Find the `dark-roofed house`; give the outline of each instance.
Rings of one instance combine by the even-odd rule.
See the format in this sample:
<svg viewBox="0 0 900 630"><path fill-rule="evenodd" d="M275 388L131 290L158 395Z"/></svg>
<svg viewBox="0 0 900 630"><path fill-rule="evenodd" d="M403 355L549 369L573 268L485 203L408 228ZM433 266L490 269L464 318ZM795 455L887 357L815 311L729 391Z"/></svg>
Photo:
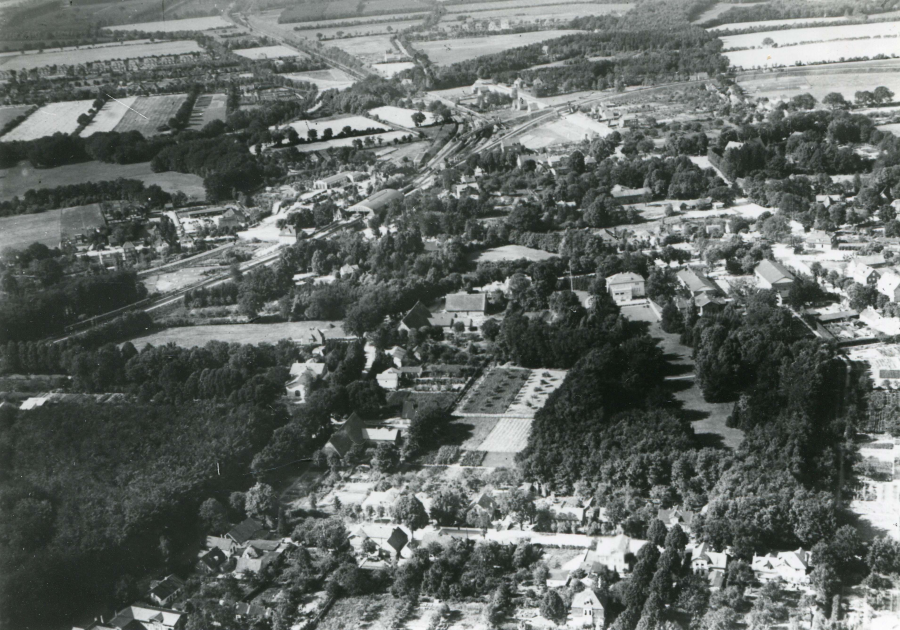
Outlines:
<svg viewBox="0 0 900 630"><path fill-rule="evenodd" d="M280 541L266 540L251 540L237 557L235 571L243 573L260 573L277 560L280 554L284 549Z"/></svg>
<svg viewBox="0 0 900 630"><path fill-rule="evenodd" d="M225 536L236 544L241 546L252 540L267 539L270 535L269 530L264 527L265 526L252 518L248 518L232 528Z"/></svg>
<svg viewBox="0 0 900 630"><path fill-rule="evenodd" d="M667 528L671 527L678 524L685 533L690 533L696 515L695 512L678 508L671 509L659 509L657 518L665 524Z"/></svg>
<svg viewBox="0 0 900 630"><path fill-rule="evenodd" d="M684 269L676 272L676 277L681 285L694 296L700 295L705 293L713 295L719 293L719 287L707 277L690 269Z"/></svg>
<svg viewBox="0 0 900 630"><path fill-rule="evenodd" d="M107 629L132 630L179 630L184 627L187 619L187 614L180 611L148 605L149 604L137 603L121 610L108 622L95 622L82 628L73 628L73 630L103 630Z"/></svg>
<svg viewBox="0 0 900 630"><path fill-rule="evenodd" d="M459 313L463 315L471 317L484 315L486 307L486 293L480 293L470 294L466 293L458 293L446 295L445 310L449 313Z"/></svg>
<svg viewBox="0 0 900 630"><path fill-rule="evenodd" d="M414 329L416 330L430 325L429 319L431 314L427 307L418 300L413 307L402 319L399 326L400 330L404 330L409 331Z"/></svg>
<svg viewBox="0 0 900 630"><path fill-rule="evenodd" d="M210 573L217 573L228 559L227 555L219 547L215 547L210 550L200 555L198 559L198 569L203 572Z"/></svg>
<svg viewBox="0 0 900 630"><path fill-rule="evenodd" d="M343 459L354 445L369 443L379 444L383 442L398 444L400 439L400 430L391 428L367 428L356 412L353 412L340 429L334 432L322 450L326 453L334 452Z"/></svg>
<svg viewBox="0 0 900 630"><path fill-rule="evenodd" d="M759 287L765 289L771 289L775 291L783 297L786 297L794 282L794 274L781 264L764 258L757 266L754 273L757 278Z"/></svg>
<svg viewBox="0 0 900 630"><path fill-rule="evenodd" d="M151 588L149 592L149 596L152 601L161 606L166 607L171 604L184 585L184 581L173 575L168 575L163 580L151 582Z"/></svg>

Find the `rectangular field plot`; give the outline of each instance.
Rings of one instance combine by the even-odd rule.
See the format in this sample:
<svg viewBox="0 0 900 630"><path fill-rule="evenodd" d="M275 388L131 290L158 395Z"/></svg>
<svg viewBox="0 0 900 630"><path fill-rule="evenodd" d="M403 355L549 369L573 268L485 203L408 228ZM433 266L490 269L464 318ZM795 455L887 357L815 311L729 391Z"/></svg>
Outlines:
<svg viewBox="0 0 900 630"><path fill-rule="evenodd" d="M317 151L340 147L353 146L354 140L359 139L365 142L367 138L371 138L375 144L374 146L387 146L395 140L400 140L412 135L408 132L404 131L390 131L390 132L360 136L343 138L322 142L304 144L300 144L295 147L298 152L308 152Z"/></svg>
<svg viewBox="0 0 900 630"><path fill-rule="evenodd" d="M177 111L186 98L185 94L139 97L121 119L114 129L115 132L140 131L145 137L160 133L160 127L167 124L169 120Z"/></svg>
<svg viewBox="0 0 900 630"><path fill-rule="evenodd" d="M879 54L889 56L896 54L900 46L900 39L891 37L889 38L831 41L776 48L770 48L735 51L723 53L729 60L732 66L748 69L802 65L819 62L830 63L865 57L871 58Z"/></svg>
<svg viewBox="0 0 900 630"><path fill-rule="evenodd" d="M377 72L386 78L390 78L401 72L415 67L415 62L395 62L393 63L382 63L372 64L372 68Z"/></svg>
<svg viewBox="0 0 900 630"><path fill-rule="evenodd" d="M52 210L38 214L31 214L0 218L0 251L10 248L22 249L35 242L41 243L49 247L58 247L60 243L60 220L61 210ZM0 190L2 190L2 179L0 179Z"/></svg>
<svg viewBox="0 0 900 630"><path fill-rule="evenodd" d="M194 129L201 129L207 124L216 120L225 120L226 116L226 112L227 98L225 94L203 94L196 99L191 116L189 128Z"/></svg>
<svg viewBox="0 0 900 630"><path fill-rule="evenodd" d="M809 24L836 22L847 20L847 16L835 16L831 17L793 18L788 19L750 22L730 23L712 27L706 30L711 32L749 29L763 27L769 27L773 29L783 26L800 27ZM876 18L893 18L900 17L900 12L893 12L877 14ZM724 5L730 8L734 5Z"/></svg>
<svg viewBox="0 0 900 630"><path fill-rule="evenodd" d="M363 116L349 116L328 120L304 120L291 123L287 126L293 127L302 137L306 137L308 130L315 129L321 138L325 129L330 128L336 134L342 131L345 127L349 126L353 131L363 131L371 129L378 130L388 130L391 128L384 124Z"/></svg>
<svg viewBox="0 0 900 630"><path fill-rule="evenodd" d="M505 413L520 391L530 375L530 370L521 368L494 368L484 376L471 392L467 394L462 405L456 412L466 414L489 415L501 415Z"/></svg>
<svg viewBox="0 0 900 630"><path fill-rule="evenodd" d="M88 137L96 133L107 132L113 131L134 105L138 98L134 96L115 100L109 100L95 116L93 120L80 134L83 137Z"/></svg>
<svg viewBox="0 0 900 630"><path fill-rule="evenodd" d="M770 38L779 46L817 42L824 42L854 38L873 37L895 37L900 35L900 22L886 22L884 23L861 24L794 29L721 36L724 50L743 49L763 46L763 40Z"/></svg>
<svg viewBox="0 0 900 630"><path fill-rule="evenodd" d="M384 61L384 54L388 52L392 53L396 52L391 43L391 33L382 34L351 38L331 40L329 44L334 47L338 48L349 54L356 56L367 62L372 63Z"/></svg>
<svg viewBox="0 0 900 630"><path fill-rule="evenodd" d="M31 53L0 56L0 69L17 71L54 65L67 65L71 66L95 62L156 56L177 55L202 52L202 48L194 40L147 42L143 41L131 42L114 46L110 45L39 53Z"/></svg>
<svg viewBox="0 0 900 630"><path fill-rule="evenodd" d="M544 406L549 395L561 386L567 374L566 370L534 370L507 410L507 415L519 417L531 417Z"/></svg>
<svg viewBox="0 0 900 630"><path fill-rule="evenodd" d="M391 106L383 106L369 111L369 115L374 116L389 123L409 128L412 128L417 126L411 117L418 111L412 109L402 108ZM435 123L435 115L429 112L422 112L426 119L420 124L424 126L430 125Z"/></svg>
<svg viewBox="0 0 900 630"><path fill-rule="evenodd" d="M581 32L576 30L552 30L482 37L460 38L445 40L439 40L415 43L414 47L427 55L432 62L439 65L447 65L527 45Z"/></svg>
<svg viewBox="0 0 900 630"><path fill-rule="evenodd" d="M322 331L326 338L346 338L339 322L319 321L305 321L288 323L219 325L202 325L167 329L132 340L136 347L143 348L147 343L157 346L172 343L185 348L200 346L214 340L257 345L261 343L276 343L283 338L305 343L309 343L317 339L318 331Z"/></svg>
<svg viewBox="0 0 900 630"><path fill-rule="evenodd" d="M510 418L501 418L477 450L489 452L510 453L520 452L526 447L531 429L532 419Z"/></svg>
<svg viewBox="0 0 900 630"><path fill-rule="evenodd" d="M420 19L402 20L387 22L373 22L364 20L357 23L349 24L341 20L336 21L340 26L308 25L304 24L302 30L295 31L296 35L314 41L319 39L319 32L325 40L330 40L335 38L358 37L403 31L407 28L421 24L422 20L420 16Z"/></svg>
<svg viewBox="0 0 900 630"><path fill-rule="evenodd" d="M827 66L834 71L825 70L820 66L805 73L795 72L762 74L738 80L738 84L749 97L790 98L802 93L809 93L820 101L828 93L839 92L848 100L852 100L856 91L873 89L878 86L885 86L896 93L900 93L900 60L895 60L895 67L885 67L883 71L874 67L867 67L877 62L861 62L857 64L842 64L839 73L837 67ZM860 66L858 71L854 71L849 68L856 65Z"/></svg>
<svg viewBox="0 0 900 630"><path fill-rule="evenodd" d="M77 118L88 111L92 107L93 100L74 101L51 103L40 108L19 125L2 137L2 141L7 142L20 140L27 141L51 135L55 133L72 134L78 127Z"/></svg>
<svg viewBox="0 0 900 630"><path fill-rule="evenodd" d="M306 82L314 84L320 92L331 89L343 90L351 86L356 81L353 77L338 69L327 69L315 71L295 73L290 73L281 75L294 81L301 82Z"/></svg>
<svg viewBox="0 0 900 630"><path fill-rule="evenodd" d="M139 31L148 33L190 31L204 31L235 26L232 23L220 16L212 16L210 17L189 18L154 22L148 22L104 27L107 31Z"/></svg>
<svg viewBox="0 0 900 630"><path fill-rule="evenodd" d="M254 60L259 60L281 58L306 57L305 53L296 50L283 45L276 45L253 48L232 50L233 53L246 58Z"/></svg>

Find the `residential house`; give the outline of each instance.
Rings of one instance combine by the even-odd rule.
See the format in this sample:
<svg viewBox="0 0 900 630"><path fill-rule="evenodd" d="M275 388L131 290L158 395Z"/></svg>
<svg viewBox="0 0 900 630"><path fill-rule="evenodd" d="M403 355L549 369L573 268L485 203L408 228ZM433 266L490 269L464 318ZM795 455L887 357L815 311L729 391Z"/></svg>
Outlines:
<svg viewBox="0 0 900 630"><path fill-rule="evenodd" d="M792 584L799 585L809 584L810 553L801 548L795 551L781 552L774 554L768 554L764 556L754 556L751 565L754 574L759 581L763 583L779 579Z"/></svg>
<svg viewBox="0 0 900 630"><path fill-rule="evenodd" d="M833 248L833 237L824 231L816 230L811 230L804 238L806 246L808 249L820 251L831 251Z"/></svg>
<svg viewBox="0 0 900 630"><path fill-rule="evenodd" d="M486 309L486 293L481 293L469 294L467 293L447 294L445 304L445 311L449 313L456 313L462 316L471 317L478 317L483 316Z"/></svg>
<svg viewBox="0 0 900 630"><path fill-rule="evenodd" d="M617 201L622 204L629 204L642 202L652 196L652 192L649 188L645 187L633 189L617 184L610 191L611 196Z"/></svg>
<svg viewBox="0 0 900 630"><path fill-rule="evenodd" d="M698 273L691 269L686 269L680 270L676 273L676 277L682 287L688 291L693 297L703 294L717 295L720 291L718 286L704 274Z"/></svg>
<svg viewBox="0 0 900 630"><path fill-rule="evenodd" d="M241 573L254 573L258 574L274 563L281 555L287 547L281 541L275 540L252 540L235 556L237 563L234 571Z"/></svg>
<svg viewBox="0 0 900 630"><path fill-rule="evenodd" d="M595 591L591 588L587 588L575 594L572 600L570 609L571 621L569 625L577 627L588 627L603 628L605 620L605 611L604 607Z"/></svg>
<svg viewBox="0 0 900 630"><path fill-rule="evenodd" d="M322 377L326 369L326 364L311 361L306 363L297 362L292 365L290 372L292 379L286 385L286 395L290 398L298 399L303 402L307 394L309 386L317 380Z"/></svg>
<svg viewBox="0 0 900 630"><path fill-rule="evenodd" d="M376 375L376 381L381 388L391 391L398 389L400 384L400 373L399 369L392 367Z"/></svg>
<svg viewBox="0 0 900 630"><path fill-rule="evenodd" d="M376 547L376 553L391 558L400 558L411 538L403 528L391 525L372 523L363 523L349 535L349 542L359 556L366 554L366 541L372 541Z"/></svg>
<svg viewBox="0 0 900 630"><path fill-rule="evenodd" d="M417 330L430 325L431 312L418 300L413 307L401 320L399 327L401 331Z"/></svg>
<svg viewBox="0 0 900 630"><path fill-rule="evenodd" d="M606 287L608 292L616 303L624 303L645 296L645 281L643 277L636 273L630 272L623 272L606 278Z"/></svg>
<svg viewBox="0 0 900 630"><path fill-rule="evenodd" d="M793 285L795 278L794 274L781 264L764 258L756 267L754 271L759 287L763 289L771 289L775 291L782 297L786 297L788 293Z"/></svg>
<svg viewBox="0 0 900 630"><path fill-rule="evenodd" d="M391 357L392 361L397 368L400 368L409 363L408 356L409 358L409 352L405 349L399 346L395 346L387 350L387 355Z"/></svg>
<svg viewBox="0 0 900 630"><path fill-rule="evenodd" d="M716 552L707 543L703 543L694 548L691 560L691 569L693 573L701 575L708 576L714 572L725 572L730 557L727 552Z"/></svg>
<svg viewBox="0 0 900 630"><path fill-rule="evenodd" d="M228 557L223 550L217 547L213 548L200 554L197 565L198 569L202 572L210 574L215 574L219 572L228 559Z"/></svg>
<svg viewBox="0 0 900 630"><path fill-rule="evenodd" d="M235 605L235 615L237 620L253 621L263 619L268 616L266 608L257 604L240 602Z"/></svg>
<svg viewBox="0 0 900 630"><path fill-rule="evenodd" d="M900 276L894 272L888 271L881 276L876 285L877 290L884 295L888 297L891 302L900 302Z"/></svg>
<svg viewBox="0 0 900 630"><path fill-rule="evenodd" d="M236 546L243 546L251 540L257 540L268 539L272 533L262 524L252 518L247 518L226 533L225 538L232 541Z"/></svg>
<svg viewBox="0 0 900 630"><path fill-rule="evenodd" d="M174 575L170 575L159 581L152 581L150 585L149 598L155 603L160 606L167 607L174 602L177 595L181 591L184 586L184 581Z"/></svg>
<svg viewBox="0 0 900 630"><path fill-rule="evenodd" d="M698 313L701 317L713 315L722 311L728 303L724 298L713 296L707 293L698 295L694 299L694 303L698 310Z"/></svg>
<svg viewBox="0 0 900 630"><path fill-rule="evenodd" d="M399 444L401 435L399 429L389 428L374 428L366 427L359 415L354 412L344 423L339 430L334 432L328 442L322 450L326 453L334 452L343 459L354 445L370 443L378 444L382 443Z"/></svg>
<svg viewBox="0 0 900 630"><path fill-rule="evenodd" d="M242 229L247 226L248 220L246 214L240 210L235 208L229 208L217 218L217 226L221 229L232 229L237 230Z"/></svg>
<svg viewBox="0 0 900 630"><path fill-rule="evenodd" d="M137 603L120 610L110 621L97 620L83 627L76 626L71 630L132 630L181 630L186 625L187 613L171 609L163 608L141 603Z"/></svg>
<svg viewBox="0 0 900 630"><path fill-rule="evenodd" d="M656 517L665 524L668 529L678 524L685 533L691 532L696 513L690 510L685 510L679 508L659 509Z"/></svg>
<svg viewBox="0 0 900 630"><path fill-rule="evenodd" d="M499 516L500 510L499 502L491 490L484 490L475 497L472 503L468 508L467 513L474 512L479 515L484 514L491 520L495 520Z"/></svg>
<svg viewBox="0 0 900 630"><path fill-rule="evenodd" d="M622 534L617 536L607 537L599 537L595 549L591 550L592 569L596 569L596 565L602 565L621 574L630 571L636 559L636 554L648 541L634 539ZM591 570L590 573L597 573L597 570Z"/></svg>
<svg viewBox="0 0 900 630"><path fill-rule="evenodd" d="M883 254L873 254L875 255L858 256L854 259L858 262L874 269L881 269L887 266L887 262Z"/></svg>
<svg viewBox="0 0 900 630"><path fill-rule="evenodd" d="M863 286L875 286L880 278L881 274L875 269L861 262L857 259L850 262L845 269L845 275Z"/></svg>

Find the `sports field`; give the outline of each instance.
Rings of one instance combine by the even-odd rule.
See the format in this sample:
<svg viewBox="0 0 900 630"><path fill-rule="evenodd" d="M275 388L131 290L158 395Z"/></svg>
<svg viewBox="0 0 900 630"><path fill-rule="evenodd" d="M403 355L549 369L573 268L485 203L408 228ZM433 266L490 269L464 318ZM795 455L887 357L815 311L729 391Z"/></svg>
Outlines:
<svg viewBox="0 0 900 630"><path fill-rule="evenodd" d="M208 17L190 18L173 20L128 24L104 27L106 31L139 31L148 33L190 31L204 31L235 26L230 22L220 16L212 16Z"/></svg>
<svg viewBox="0 0 900 630"><path fill-rule="evenodd" d="M149 162L129 165L118 165L93 161L47 169L36 169L26 162L8 169L0 169L0 201L8 200L15 196L21 197L27 190L47 188L84 183L92 181L110 181L120 178L141 180L147 185L156 184L169 193L181 191L190 197L201 200L205 199L205 191L202 178L195 175L170 172L154 173L150 167Z"/></svg>
<svg viewBox="0 0 900 630"><path fill-rule="evenodd" d="M581 32L576 30L550 30L512 34L507 34L482 37L460 38L422 42L414 43L416 49L426 54L433 63L440 65L447 65L527 45Z"/></svg>
<svg viewBox="0 0 900 630"><path fill-rule="evenodd" d="M71 134L78 128L77 118L82 114L87 113L92 106L93 100L80 100L47 104L36 111L20 124L2 137L2 141L7 142L19 140L28 141L56 133Z"/></svg>
<svg viewBox="0 0 900 630"><path fill-rule="evenodd" d="M273 46L268 46L244 49L237 49L232 51L233 53L246 58L254 60L258 60L279 58L306 57L305 53L296 50L283 45L277 45Z"/></svg>
<svg viewBox="0 0 900 630"><path fill-rule="evenodd" d="M53 52L32 52L0 56L0 70L25 70L54 65L65 65L72 66L101 61L194 53L204 51L195 41L190 40L155 42L142 41L128 42L115 46L84 47Z"/></svg>
<svg viewBox="0 0 900 630"><path fill-rule="evenodd" d="M319 336L317 331L322 331L326 339L347 337L339 322L317 321L265 324L211 325L207 325L173 328L168 329L131 340L139 349L148 343L157 346L172 343L185 348L201 346L212 340L243 344L276 343L280 340L287 339L302 343L317 343Z"/></svg>
<svg viewBox="0 0 900 630"><path fill-rule="evenodd" d="M101 109L95 116L93 120L80 134L83 137L88 137L96 133L107 132L113 131L125 115L134 105L139 97L131 96L116 100L108 100Z"/></svg>
<svg viewBox="0 0 900 630"><path fill-rule="evenodd" d="M294 81L312 83L321 91L332 89L336 89L341 90L350 87L355 81L355 79L341 70L332 68L323 70L294 73L289 73L281 75Z"/></svg>
<svg viewBox="0 0 900 630"><path fill-rule="evenodd" d="M124 111L122 117L114 130L118 132L138 131L146 137L160 133L159 127L167 124L169 120L177 111L186 98L185 94L166 95L140 97L131 105L131 109L122 108Z"/></svg>

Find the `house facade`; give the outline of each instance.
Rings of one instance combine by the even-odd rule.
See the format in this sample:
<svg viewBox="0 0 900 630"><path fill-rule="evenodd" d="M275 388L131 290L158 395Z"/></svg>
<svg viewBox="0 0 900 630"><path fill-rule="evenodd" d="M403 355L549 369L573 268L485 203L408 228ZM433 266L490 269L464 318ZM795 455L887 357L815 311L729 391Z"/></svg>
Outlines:
<svg viewBox="0 0 900 630"><path fill-rule="evenodd" d="M616 274L605 279L606 283L607 291L616 303L623 303L632 301L645 296L645 281L643 277L636 273L630 272Z"/></svg>

